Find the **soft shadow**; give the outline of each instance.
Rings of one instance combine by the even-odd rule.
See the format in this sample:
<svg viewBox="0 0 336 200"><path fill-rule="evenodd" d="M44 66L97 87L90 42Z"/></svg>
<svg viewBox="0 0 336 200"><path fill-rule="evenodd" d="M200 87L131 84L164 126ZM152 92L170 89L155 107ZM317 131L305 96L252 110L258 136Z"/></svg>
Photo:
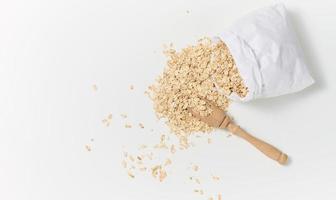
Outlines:
<svg viewBox="0 0 336 200"><path fill-rule="evenodd" d="M304 17L300 16L300 14L289 9L288 14L289 20L291 21L295 32L297 33L298 39L303 50L306 62L307 62L308 68L308 69L315 80L315 84L310 88L312 93L317 90L322 90L325 86L325 82L323 76L323 74L321 73L319 61L315 49L311 43L312 40L308 30L307 29L306 24L308 24L308 22L307 21L305 25L304 22Z"/></svg>
<svg viewBox="0 0 336 200"><path fill-rule="evenodd" d="M298 101L302 101L310 96L322 91L325 87L325 84L323 76L321 72L319 63L320 63L315 50L311 43L311 38L308 30L306 26L307 22L304 25L304 18L298 13L293 10L288 10L288 16L290 20L304 53L306 63L311 74L315 81L313 85L303 90L296 93L275 97L262 99L258 99L244 104L249 107L251 106L255 107L259 109L268 110L278 110L286 108L287 105Z"/></svg>
<svg viewBox="0 0 336 200"><path fill-rule="evenodd" d="M287 167L291 165L292 165L293 161L291 157L289 155L287 161L287 163L283 166Z"/></svg>

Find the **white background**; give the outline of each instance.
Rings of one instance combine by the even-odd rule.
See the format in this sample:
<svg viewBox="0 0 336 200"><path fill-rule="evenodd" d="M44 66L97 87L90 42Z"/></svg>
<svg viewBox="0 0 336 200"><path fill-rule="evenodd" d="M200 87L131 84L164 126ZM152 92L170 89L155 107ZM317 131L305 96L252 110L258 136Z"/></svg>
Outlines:
<svg viewBox="0 0 336 200"><path fill-rule="evenodd" d="M168 178L161 184L148 175L140 175L133 179L129 178L120 164L122 157L122 148L131 151L141 144L155 142L161 133L167 133L167 128L156 120L150 100L142 94L164 67L165 58L162 54L162 44L173 42L177 48L191 44L201 37L217 35L236 19L254 9L269 5L273 1L261 0L248 1L238 0L231 1L217 0L174 0L164 1L152 0L132 1L98 0L94 1L72 0L47 1L43 0L1 0L0 5L0 200L71 200L76 199L123 200L144 199L148 200L207 199L210 195L221 193L224 199L257 199L261 200L276 199L336 199L336 134L335 130L336 74L336 26L335 1L330 0L318 1L285 1L305 52L312 76L316 79L316 84L300 93L243 104L232 103L230 112L237 122L256 136L276 145L292 157L289 166L283 167L268 159L245 142L233 136L228 138L225 131L216 131L213 135L213 144L207 146L205 137L195 139L196 147L184 152L178 151L174 157ZM192 192L197 187L188 181L190 161L200 166L199 176L203 177L203 188L206 194L201 196ZM120 113L128 113L127 121L135 126L131 129L125 129ZM101 121L111 112L113 117L111 126L105 128ZM211 172L221 177L219 184L208 180ZM144 122L145 129L136 128L137 122ZM85 151L85 144L91 145L92 152ZM97 84L98 92L92 89L93 84ZM131 83L135 88L133 92L128 89Z"/></svg>

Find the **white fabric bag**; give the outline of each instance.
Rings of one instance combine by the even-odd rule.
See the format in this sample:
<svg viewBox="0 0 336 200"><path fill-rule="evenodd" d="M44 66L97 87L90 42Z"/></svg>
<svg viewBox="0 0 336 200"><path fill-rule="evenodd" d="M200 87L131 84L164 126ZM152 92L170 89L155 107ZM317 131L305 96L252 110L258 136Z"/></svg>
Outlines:
<svg viewBox="0 0 336 200"><path fill-rule="evenodd" d="M234 94L229 97L234 100L247 101L259 98L272 97L299 91L309 86L315 82L308 72L304 59L302 50L296 38L296 35L288 19L285 7L281 4L277 4L272 6L260 9L250 14L239 20L225 32L220 35L220 39L224 41L228 47L235 61L239 71L249 91L246 97L241 98Z"/></svg>

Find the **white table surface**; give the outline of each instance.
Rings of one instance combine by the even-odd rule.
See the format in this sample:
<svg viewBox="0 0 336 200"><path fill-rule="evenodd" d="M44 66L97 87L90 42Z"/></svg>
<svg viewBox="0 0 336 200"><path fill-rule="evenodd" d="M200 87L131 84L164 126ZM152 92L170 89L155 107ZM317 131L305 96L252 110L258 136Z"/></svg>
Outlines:
<svg viewBox="0 0 336 200"><path fill-rule="evenodd" d="M233 103L230 112L240 124L255 135L277 146L291 156L290 166L283 167L265 157L245 142L235 137L226 138L227 132L218 131L213 134L213 144L207 145L204 138L195 139L196 146L187 151L176 153L167 179L161 184L145 175L130 179L120 165L123 145L127 151L134 151L138 145L156 141L161 133L167 132L166 126L156 120L151 103L143 93L147 87L163 69L166 60L162 53L162 44L173 42L177 48L193 43L202 36L215 36L236 19L254 9L268 5L273 1L261 0L248 1L200 0L175 0L163 1L153 0L131 1L99 0L93 1L71 0L21 0L1 1L0 8L0 200L87 200L91 199L108 200L140 200L206 199L211 194L221 193L224 199L244 200L249 199L267 200L272 199L336 199L336 131L335 127L336 77L336 26L335 1L329 0L319 1L307 0L285 1L305 52L313 76L316 80L316 84L300 93L243 104ZM195 186L187 182L190 162L200 165L199 175L205 181L202 187L206 194L202 196L194 194ZM145 129L135 128L125 129L120 113L128 113L130 123L144 122ZM112 125L105 128L101 122L111 112L113 116ZM221 177L221 182L206 181L212 173ZM91 153L85 149L86 143L92 147ZM133 92L128 89L132 83L135 88ZM97 92L92 89L93 83L97 85Z"/></svg>

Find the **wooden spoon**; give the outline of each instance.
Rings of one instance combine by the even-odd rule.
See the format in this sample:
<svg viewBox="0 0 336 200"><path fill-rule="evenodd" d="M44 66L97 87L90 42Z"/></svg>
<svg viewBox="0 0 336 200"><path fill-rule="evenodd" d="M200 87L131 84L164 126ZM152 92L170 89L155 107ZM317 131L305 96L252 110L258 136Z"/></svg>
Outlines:
<svg viewBox="0 0 336 200"><path fill-rule="evenodd" d="M248 142L254 146L259 150L265 155L274 160L278 162L279 164L284 165L287 163L288 157L287 155L271 145L251 135L247 132L234 123L229 116L226 115L225 112L216 106L211 102L207 101L207 103L211 105L211 108L213 111L210 115L205 117L201 116L198 112L196 112L191 108L188 109L192 114L195 117L213 127L217 128L226 129L235 135L246 140Z"/></svg>

